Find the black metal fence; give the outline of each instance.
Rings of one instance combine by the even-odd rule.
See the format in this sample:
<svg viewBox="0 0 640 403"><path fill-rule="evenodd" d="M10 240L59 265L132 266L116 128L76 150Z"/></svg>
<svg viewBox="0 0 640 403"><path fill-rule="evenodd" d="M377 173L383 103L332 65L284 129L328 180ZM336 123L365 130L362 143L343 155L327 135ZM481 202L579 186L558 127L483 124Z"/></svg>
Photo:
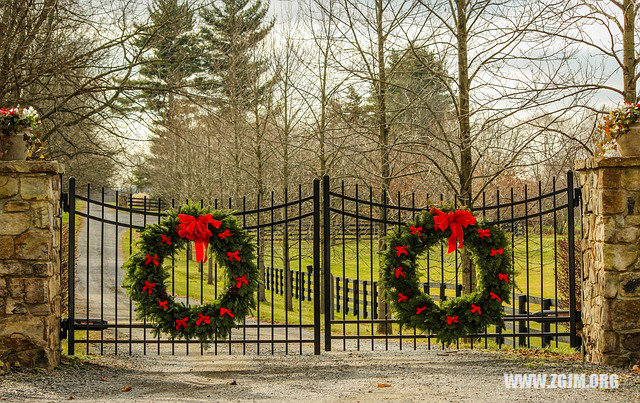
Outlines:
<svg viewBox="0 0 640 403"><path fill-rule="evenodd" d="M197 201L217 209L233 209L245 228L254 234L258 248L257 262L263 273L263 283L255 314L242 322L228 339L214 341L210 347L213 353L320 353L322 343L325 349L403 348L409 340L413 348L431 348L433 336L401 328L384 312L383 291L378 288L379 268L378 254L384 247L383 238L389 230L413 218L431 203L446 201L443 195L396 194L376 193L372 188L332 181L326 176L321 187L317 180L308 189L300 185L295 191L225 200ZM148 224L159 222L167 209L178 206L186 201L141 200L133 203L131 195L91 188L77 189L71 177L65 200L70 232L69 241L69 316L63 323L67 336L69 353L73 354L79 346L87 353L154 353L188 354L194 351L205 352L205 347L195 341L171 339L151 332L151 324L135 315L135 307L123 287L122 264L135 249L138 232ZM491 196L483 194L472 210L478 218L500 225L510 234L512 257L517 274L511 303L504 306L507 329L490 329L465 341L473 348L479 342L525 346L578 345L575 272L577 268L573 248L569 248L566 268L559 257L558 240L565 239L573 246L577 224L574 213L579 193L568 173L565 185L557 190L555 179L547 192L540 183L533 197L526 186L521 193L508 189L506 198L498 191ZM190 305L212 302L226 285L214 259L203 265L194 263L188 250L171 258L169 292ZM462 294L461 258L457 252L448 256L440 246L429 251L422 261L424 291L438 301ZM569 279L566 286L562 283L563 275Z"/></svg>
<svg viewBox="0 0 640 403"><path fill-rule="evenodd" d="M475 216L492 224L500 225L510 236L511 256L516 272L515 285L510 304L504 306L507 329L489 329L466 340L471 348L480 340L486 348L490 342L533 347L557 346L567 342L572 347L578 347L577 323L581 314L576 309L576 269L575 248L568 247L567 267L560 267L558 240L565 237L570 245L575 245L575 229L581 227L575 218L575 209L579 207L579 189L574 189L573 176L569 171L564 187L558 188L555 177L546 192L541 182L536 183L533 192L526 184L517 198L515 188L507 189L507 196L499 190L492 194L483 193L472 209ZM379 254L386 246L380 240L393 228L413 219L429 205L447 201L442 194L397 193L391 202L391 195L358 185L350 186L345 182L333 183L326 176L323 181L323 251L325 295L331 296L323 300L324 310L333 314L324 316L324 342L326 351L339 344L343 349L362 348L365 341L373 351L378 345L388 350L392 342L401 349L406 341L411 341L413 349L422 341L430 348L434 336L399 327L386 311L384 302L378 297L383 291L374 286L368 294L364 292L365 285L375 284L379 277ZM429 250L422 262L424 291L435 299L451 298L460 295L463 282L460 252L446 255L443 244ZM567 287L561 287L559 274L564 274L568 282ZM469 275L468 286L473 287L475 276ZM360 309L366 296L369 309ZM567 304L567 310L560 307L559 300ZM458 200L447 200L458 207ZM568 288L567 295L562 295L562 288Z"/></svg>

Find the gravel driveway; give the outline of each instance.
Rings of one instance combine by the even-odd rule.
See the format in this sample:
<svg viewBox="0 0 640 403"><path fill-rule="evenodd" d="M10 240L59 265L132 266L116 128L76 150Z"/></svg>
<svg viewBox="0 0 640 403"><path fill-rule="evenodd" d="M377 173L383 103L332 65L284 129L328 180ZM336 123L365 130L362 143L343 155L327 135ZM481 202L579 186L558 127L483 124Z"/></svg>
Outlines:
<svg viewBox="0 0 640 403"><path fill-rule="evenodd" d="M92 358L80 363L68 364L53 372L33 372L13 373L0 379L0 398L12 401L35 400L57 401L61 400L98 401L121 399L144 401L233 401L273 399L279 401L366 401L389 400L412 401L533 401L547 400L566 401L612 401L631 402L640 400L640 376L625 370L585 365L581 363L512 356L503 353L462 350L456 353L432 351L417 351L333 352L320 355L280 356L233 355L229 356L109 356ZM504 372L525 373L618 373L621 388L614 390L566 389L505 389Z"/></svg>

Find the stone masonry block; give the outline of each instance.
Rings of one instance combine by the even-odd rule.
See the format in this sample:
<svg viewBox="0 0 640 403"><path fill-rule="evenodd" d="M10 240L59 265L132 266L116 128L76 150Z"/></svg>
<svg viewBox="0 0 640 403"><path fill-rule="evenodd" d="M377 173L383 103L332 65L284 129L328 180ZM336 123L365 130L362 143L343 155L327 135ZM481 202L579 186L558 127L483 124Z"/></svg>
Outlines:
<svg viewBox="0 0 640 403"><path fill-rule="evenodd" d="M51 251L52 235L50 231L44 230L37 230L33 229L17 237L15 241L15 256L20 259L29 260L47 260Z"/></svg>
<svg viewBox="0 0 640 403"><path fill-rule="evenodd" d="M28 214L24 213L4 213L0 215L0 235L18 235L23 233L29 228L31 223L31 219Z"/></svg>
<svg viewBox="0 0 640 403"><path fill-rule="evenodd" d="M16 177L4 175L0 175L0 199L4 199L13 196L17 194L19 190L19 183Z"/></svg>
<svg viewBox="0 0 640 403"><path fill-rule="evenodd" d="M51 199L52 193L53 191L51 187L50 178L44 175L40 175L36 176L25 176L20 178L20 195L25 200L44 200Z"/></svg>

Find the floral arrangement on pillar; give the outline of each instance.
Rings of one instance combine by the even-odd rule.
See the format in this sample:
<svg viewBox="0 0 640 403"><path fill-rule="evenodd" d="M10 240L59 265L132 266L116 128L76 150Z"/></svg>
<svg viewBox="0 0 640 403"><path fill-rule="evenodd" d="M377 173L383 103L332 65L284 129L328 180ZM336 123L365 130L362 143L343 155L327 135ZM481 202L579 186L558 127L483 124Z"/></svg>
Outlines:
<svg viewBox="0 0 640 403"><path fill-rule="evenodd" d="M596 146L600 154L604 154L610 150L618 150L623 157L629 157L640 156L640 103L626 103L621 107L613 110L603 118L603 122L598 127L600 131L600 135L596 142Z"/></svg>
<svg viewBox="0 0 640 403"><path fill-rule="evenodd" d="M17 107L0 108L0 160L23 160L35 158L45 158L40 154L42 143L39 135L40 119L38 112L32 107L26 108Z"/></svg>

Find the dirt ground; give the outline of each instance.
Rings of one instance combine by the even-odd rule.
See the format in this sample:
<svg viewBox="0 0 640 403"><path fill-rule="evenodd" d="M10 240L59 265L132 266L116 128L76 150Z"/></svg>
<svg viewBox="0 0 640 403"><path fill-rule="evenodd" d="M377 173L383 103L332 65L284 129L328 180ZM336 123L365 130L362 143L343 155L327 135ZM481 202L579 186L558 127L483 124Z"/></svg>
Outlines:
<svg viewBox="0 0 640 403"><path fill-rule="evenodd" d="M319 355L285 355L155 356L103 356L71 361L51 372L41 371L14 372L0 378L0 400L17 401L31 400L48 401L74 400L81 401L104 401L122 399L137 401L234 401L261 400L292 401L375 401L386 400L409 401L609 401L640 402L640 375L627 370L587 365L567 358L546 358L473 350L450 352L417 350L413 351L335 352ZM504 372L509 373L617 373L620 380L620 388L613 390L575 389L505 389Z"/></svg>

